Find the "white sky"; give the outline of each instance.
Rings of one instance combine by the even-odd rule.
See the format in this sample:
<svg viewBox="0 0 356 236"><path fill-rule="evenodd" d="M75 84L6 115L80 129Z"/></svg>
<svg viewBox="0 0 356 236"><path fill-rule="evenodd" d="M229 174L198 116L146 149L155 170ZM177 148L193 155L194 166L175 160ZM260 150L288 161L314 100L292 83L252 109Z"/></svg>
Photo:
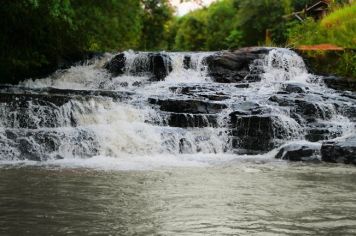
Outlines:
<svg viewBox="0 0 356 236"><path fill-rule="evenodd" d="M187 13L200 7L200 5L196 3L192 2L187 2L181 3L180 4L181 0L170 0L173 6L177 7L177 14L181 16L182 15L187 14ZM217 0L202 0L202 1L204 5L208 5Z"/></svg>

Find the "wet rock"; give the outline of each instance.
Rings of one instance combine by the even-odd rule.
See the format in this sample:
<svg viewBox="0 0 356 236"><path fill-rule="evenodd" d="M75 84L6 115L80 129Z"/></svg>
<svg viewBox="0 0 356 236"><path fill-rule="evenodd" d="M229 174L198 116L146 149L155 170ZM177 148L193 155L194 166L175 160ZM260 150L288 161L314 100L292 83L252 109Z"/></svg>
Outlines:
<svg viewBox="0 0 356 236"><path fill-rule="evenodd" d="M191 57L189 55L185 55L183 61L183 65L184 69L191 69Z"/></svg>
<svg viewBox="0 0 356 236"><path fill-rule="evenodd" d="M152 104L157 105L159 106L161 111L173 112L178 113L182 113L203 114L214 114L218 113L222 110L227 108L227 105L220 103L215 103L197 100L176 100L172 99L162 100L160 99L150 98L149 101Z"/></svg>
<svg viewBox="0 0 356 236"><path fill-rule="evenodd" d="M172 70L172 65L171 60L168 55L157 53L151 53L153 54L149 54L150 62L149 69L153 76L152 75L151 80L158 81L163 80Z"/></svg>
<svg viewBox="0 0 356 236"><path fill-rule="evenodd" d="M275 147L276 143L276 139L284 139L289 136L288 131L284 128L282 123L276 122L278 119L278 117L270 115L248 115L242 116L235 114L230 114L231 118L232 136L237 137L237 139L234 139L232 144L234 148L240 148L252 150L257 151L267 151L271 150Z"/></svg>
<svg viewBox="0 0 356 236"><path fill-rule="evenodd" d="M191 143L185 138L183 138L179 140L179 153L183 154L192 153L193 151L193 147Z"/></svg>
<svg viewBox="0 0 356 236"><path fill-rule="evenodd" d="M243 83L241 84L236 84L235 87L238 88L249 88L249 84L247 83Z"/></svg>
<svg viewBox="0 0 356 236"><path fill-rule="evenodd" d="M279 151L275 157L275 158L280 159L298 162L300 161L307 162L320 162L320 151L321 145L317 143L310 143L304 142L302 143L292 143L282 146Z"/></svg>
<svg viewBox="0 0 356 236"><path fill-rule="evenodd" d="M222 93L216 93L212 94L197 94L197 96L201 97L206 98L212 101L221 101L229 99L230 97Z"/></svg>
<svg viewBox="0 0 356 236"><path fill-rule="evenodd" d="M0 85L0 101L6 102L11 99L20 100L26 100L26 101L39 99L51 102L58 106L62 105L72 99L86 100L92 97L100 96L103 97L108 97L112 98L116 101L120 101L129 100L133 94L132 92L122 91L95 90L64 89L60 89L51 87L41 88L31 88L18 86L14 86ZM5 97L9 96L9 98Z"/></svg>
<svg viewBox="0 0 356 236"><path fill-rule="evenodd" d="M295 83L289 83L284 85L284 91L286 91L288 93L305 93L308 89L308 87L304 86L306 85Z"/></svg>
<svg viewBox="0 0 356 236"><path fill-rule="evenodd" d="M341 140L328 141L323 143L321 148L322 160L326 162L337 163L353 164L356 165L356 136L350 136L352 137L345 138Z"/></svg>
<svg viewBox="0 0 356 236"><path fill-rule="evenodd" d="M119 54L115 56L108 62L104 65L104 68L108 70L112 75L114 77L116 77L125 73L125 70L126 58L124 53L119 53Z"/></svg>
<svg viewBox="0 0 356 236"><path fill-rule="evenodd" d="M104 68L108 70L114 77L127 73L137 76L149 76L151 81L159 81L164 79L172 70L172 64L171 59L168 54L160 53L141 53L142 55L135 58L133 62L127 68L126 62L126 58L124 53L120 53L114 57L109 62L104 65Z"/></svg>
<svg viewBox="0 0 356 236"><path fill-rule="evenodd" d="M305 100L297 100L295 101L296 103L295 112L301 115L309 122L313 122L316 118L325 119L330 119L332 116L333 111L331 107L317 102L316 103Z"/></svg>
<svg viewBox="0 0 356 236"><path fill-rule="evenodd" d="M329 76L325 77L322 77L322 78L324 82L328 87L333 89L345 91L346 90L352 91L356 91L356 80L352 79L341 78L333 76Z"/></svg>
<svg viewBox="0 0 356 236"><path fill-rule="evenodd" d="M245 80L245 78L249 81L259 81L261 80L258 74L251 72L249 66L254 60L263 58L271 50L266 48L245 48L231 52L226 51L215 54L207 57L205 61L208 67L208 75L213 78L215 82L224 83L237 83Z"/></svg>
<svg viewBox="0 0 356 236"><path fill-rule="evenodd" d="M232 122L236 122L235 121L234 119L238 116L245 115L257 115L269 113L271 111L270 108L263 106L259 105L258 103L246 101L247 102L242 102L235 104L233 104L232 109L235 111L229 114L232 119Z"/></svg>
<svg viewBox="0 0 356 236"><path fill-rule="evenodd" d="M28 102L34 102L38 104L39 105L47 105L50 103L57 106L61 106L69 102L71 98L66 96L56 95L33 94L16 94L4 93L0 93L0 104L12 104L13 108L20 107L28 107Z"/></svg>
<svg viewBox="0 0 356 236"><path fill-rule="evenodd" d="M166 119L169 126L174 127L179 127L183 128L194 127L202 128L203 127L217 127L218 125L217 120L217 116L213 115L203 114L195 114L175 113L170 113L166 115L167 117Z"/></svg>
<svg viewBox="0 0 356 236"><path fill-rule="evenodd" d="M68 121L63 119L61 111L61 106L68 103L70 99L62 96L40 95L27 94L23 95L11 94L0 94L0 125L9 128L22 128L35 129L41 127L58 127L65 124L75 126L74 120L71 113L67 114Z"/></svg>
<svg viewBox="0 0 356 236"><path fill-rule="evenodd" d="M260 75L256 74L249 74L244 77L244 81L251 82L260 82L262 79Z"/></svg>
<svg viewBox="0 0 356 236"><path fill-rule="evenodd" d="M311 123L307 126L309 126L306 130L307 135L306 133L305 137L307 141L315 142L323 140L328 140L333 139L342 135L342 127L340 126L338 127L329 123Z"/></svg>
<svg viewBox="0 0 356 236"><path fill-rule="evenodd" d="M295 119L300 121L300 117L308 122L315 122L319 119L331 119L332 115L335 108L332 104L325 103L325 102L320 96L312 95L308 95L298 94L294 97L293 94L277 94L279 95L274 95L269 98L269 101L276 103L280 106L290 107L291 117Z"/></svg>
<svg viewBox="0 0 356 236"><path fill-rule="evenodd" d="M94 134L85 130L73 129L68 133L62 130L57 129L55 130L42 130L36 129L32 130L24 129L13 129L11 130L5 130L6 138L2 138L0 141L0 155L8 160L22 160L43 161L51 159L60 159L64 157L60 155L61 149L67 157L70 156L90 157L98 154L99 150L98 151L99 144L95 138Z"/></svg>

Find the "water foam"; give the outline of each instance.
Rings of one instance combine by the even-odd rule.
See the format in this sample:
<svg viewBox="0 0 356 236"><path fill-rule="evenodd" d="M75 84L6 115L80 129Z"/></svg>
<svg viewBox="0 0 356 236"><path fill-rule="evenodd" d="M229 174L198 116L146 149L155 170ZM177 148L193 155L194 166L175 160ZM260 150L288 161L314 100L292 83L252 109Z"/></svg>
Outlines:
<svg viewBox="0 0 356 236"><path fill-rule="evenodd" d="M228 126L228 117L236 104L240 104L242 99L255 102L269 110L274 116L275 127L283 127L283 137L278 137L281 142L302 140L305 134L307 123L298 122L290 115L291 111L284 107L274 105L268 101L269 97L279 91L289 83L300 83L310 91L322 93L327 91L332 97L335 92L325 87L316 76L309 74L301 57L287 49L272 49L265 58L254 61L250 66L251 70L262 70L261 82L251 83L249 88L239 88L234 86L214 83L210 77L204 59L214 53L165 53L172 64L172 70L163 81L152 82L147 75L134 73L135 68L148 66L148 53L125 52L126 59L125 74L112 78L102 67L103 63L109 60L109 56L89 63L72 67L66 70L62 70L45 79L24 81L20 85L29 88L43 88L52 87L62 89L113 91L129 91L133 93L128 101L117 101L109 97L96 97L88 99L73 99L62 106L50 108L33 104L22 111L29 114L34 125L25 128L15 119L6 118L10 108L6 106L0 107L1 127L0 136L1 158L3 162L18 160L21 152L18 139L14 140L7 134L11 131L18 136L24 135L23 140L34 149L32 155L45 156L44 160L51 164L93 167L98 166L108 170L111 166L118 169L142 169L163 166L198 166L229 161L241 158L262 159L271 160L276 151L256 156L247 156L235 155L231 145ZM217 114L217 127L187 128L171 127L167 126L168 122L163 113L155 109L147 102L148 98L156 97L180 99L181 95L177 91L172 91L172 87L182 88L192 86L203 90L203 83L206 95L227 93L231 95L226 101L228 107ZM330 123L344 135L355 134L355 124L337 111L334 105L321 101L317 104L322 122ZM59 147L55 150L43 149L41 142L48 137ZM51 112L55 112L55 120L50 121L55 127L44 127L42 119ZM37 132L48 133L41 136ZM205 118L206 123L211 122ZM187 62L187 56L191 59ZM59 157L63 159L53 160Z"/></svg>

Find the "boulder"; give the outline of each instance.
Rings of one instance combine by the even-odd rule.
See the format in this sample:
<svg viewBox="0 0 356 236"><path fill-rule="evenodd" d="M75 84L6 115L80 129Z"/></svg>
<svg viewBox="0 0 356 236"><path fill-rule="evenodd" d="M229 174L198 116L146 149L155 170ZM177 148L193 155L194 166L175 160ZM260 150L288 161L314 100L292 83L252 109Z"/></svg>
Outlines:
<svg viewBox="0 0 356 236"><path fill-rule="evenodd" d="M322 160L326 162L337 163L353 164L356 165L356 136L352 136L339 140L327 141L322 144L321 150Z"/></svg>
<svg viewBox="0 0 356 236"><path fill-rule="evenodd" d="M68 133L66 131L58 129L54 130L24 129L12 129L8 130L5 130L5 136L0 141L0 156L4 157L8 160L21 160L44 161L50 159L57 159L64 158L57 154L64 150L65 155L70 155L84 157L90 157L98 154L100 145L96 139L95 134L89 131L78 129L73 130Z"/></svg>
<svg viewBox="0 0 356 236"><path fill-rule="evenodd" d="M308 129L307 127L306 132L305 139L311 142L316 142L324 140L328 140L333 139L342 135L342 127L328 123L310 123L309 125L308 123Z"/></svg>
<svg viewBox="0 0 356 236"><path fill-rule="evenodd" d="M208 56L205 60L208 67L208 74L215 82L224 83L236 83L244 81L248 81L252 82L261 80L259 74L264 71L250 71L250 64L257 59L261 59L269 53L270 49L266 48L258 47L254 47L252 48L245 48L234 51L225 51L221 52Z"/></svg>
<svg viewBox="0 0 356 236"><path fill-rule="evenodd" d="M109 71L112 75L114 77L116 77L125 73L126 58L124 53L120 53L115 56L108 62L104 65L104 68Z"/></svg>
<svg viewBox="0 0 356 236"><path fill-rule="evenodd" d="M293 161L298 162L296 161L311 162L320 162L320 152L321 144L317 143L299 142L295 143L290 143L285 145L281 147L275 158L285 160Z"/></svg>
<svg viewBox="0 0 356 236"><path fill-rule="evenodd" d="M308 122L315 122L319 119L329 119L332 117L333 111L335 107L327 103L319 96L308 94L307 95L298 93L291 94L280 94L274 95L269 98L269 101L276 103L280 106L290 107L291 117L301 122L300 117Z"/></svg>
<svg viewBox="0 0 356 236"><path fill-rule="evenodd" d="M232 143L232 147L237 148L248 149L254 151L269 151L273 149L277 144L276 140L279 139L283 140L290 135L286 129L281 122L278 122L279 117L268 114L258 115L239 115L235 113L230 114L231 120L232 136L234 136Z"/></svg>
<svg viewBox="0 0 356 236"><path fill-rule="evenodd" d="M332 76L324 76L326 77L322 77L322 79L327 86L332 89L346 91L344 90L352 91L356 91L356 80L352 79L343 78Z"/></svg>
<svg viewBox="0 0 356 236"><path fill-rule="evenodd" d="M308 87L303 84L295 83L288 83L284 85L284 91L286 91L288 93L303 93L307 92L308 88Z"/></svg>
<svg viewBox="0 0 356 236"><path fill-rule="evenodd" d="M171 59L168 54L160 53L140 53L140 55L135 57L130 65L127 65L126 57L124 53L120 53L115 56L107 63L104 66L105 69L109 71L112 75L114 77L127 73L132 75L141 76L145 75L149 76L151 81L159 81L164 79L172 70L172 64Z"/></svg>

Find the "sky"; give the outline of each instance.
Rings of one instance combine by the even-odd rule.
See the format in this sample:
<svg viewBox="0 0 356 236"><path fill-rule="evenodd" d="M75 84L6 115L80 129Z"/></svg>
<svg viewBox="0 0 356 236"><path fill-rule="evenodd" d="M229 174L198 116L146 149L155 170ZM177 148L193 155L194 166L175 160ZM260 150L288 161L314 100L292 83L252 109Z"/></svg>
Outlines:
<svg viewBox="0 0 356 236"><path fill-rule="evenodd" d="M199 4L192 2L194 1L181 3L181 0L171 0L172 5L176 7L177 7L177 14L181 16L182 15L186 14L191 11L201 7ZM206 6L217 0L202 0L203 4L204 5Z"/></svg>

